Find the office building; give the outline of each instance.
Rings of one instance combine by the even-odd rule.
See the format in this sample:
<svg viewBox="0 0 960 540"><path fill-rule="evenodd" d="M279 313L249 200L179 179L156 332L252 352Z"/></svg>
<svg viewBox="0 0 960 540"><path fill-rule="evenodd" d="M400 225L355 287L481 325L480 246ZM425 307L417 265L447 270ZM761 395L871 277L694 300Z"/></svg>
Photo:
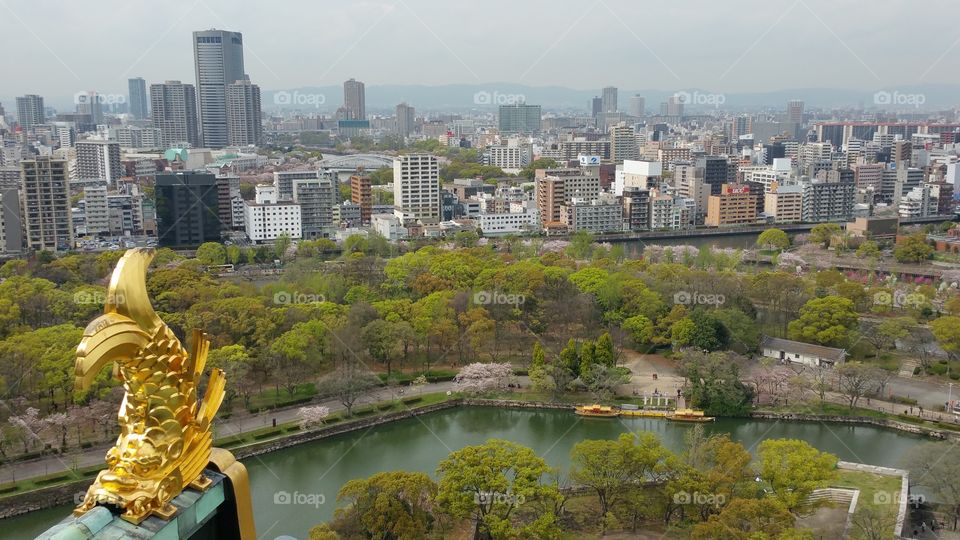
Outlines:
<svg viewBox="0 0 960 540"><path fill-rule="evenodd" d="M601 104L602 113L614 113L618 112L618 89L612 86L603 88L601 93L602 99L602 106Z"/></svg>
<svg viewBox="0 0 960 540"><path fill-rule="evenodd" d="M775 181L771 186L770 190L764 196L764 212L768 217L772 217L776 223L790 223L802 221L803 201L803 196L804 190L802 186L796 185L779 186Z"/></svg>
<svg viewBox="0 0 960 540"><path fill-rule="evenodd" d="M402 103L396 106L396 111L397 133L400 137L407 137L415 131L416 124L415 121L415 108L405 103Z"/></svg>
<svg viewBox="0 0 960 540"><path fill-rule="evenodd" d="M161 148L163 145L163 137L160 129L152 127L141 127L128 124L110 128L110 139L118 142L121 148Z"/></svg>
<svg viewBox="0 0 960 540"><path fill-rule="evenodd" d="M147 93L147 88L144 78L128 78L128 99L129 107L128 112L133 118L144 120L149 119L148 109L149 105L149 97Z"/></svg>
<svg viewBox="0 0 960 540"><path fill-rule="evenodd" d="M361 221L364 225L370 222L372 214L372 189L371 180L369 176L357 174L350 177L351 202L359 206L361 213Z"/></svg>
<svg viewBox="0 0 960 540"><path fill-rule="evenodd" d="M365 84L352 78L343 83L344 103L344 108L348 116L346 119L359 120L366 120L365 99Z"/></svg>
<svg viewBox="0 0 960 540"><path fill-rule="evenodd" d="M698 168L703 169L703 182L711 186L711 195L716 195L720 193L722 185L729 182L728 172L729 174L728 160L726 157L718 156L704 156L697 159L695 163Z"/></svg>
<svg viewBox="0 0 960 540"><path fill-rule="evenodd" d="M17 116L17 120L20 127L26 130L45 123L44 98L38 95L29 94L24 96L16 98Z"/></svg>
<svg viewBox="0 0 960 540"><path fill-rule="evenodd" d="M152 84L150 88L151 116L153 126L159 129L161 134L161 145L165 147L200 147L196 91L192 84L184 84L179 81L167 81L161 84Z"/></svg>
<svg viewBox="0 0 960 540"><path fill-rule="evenodd" d="M121 154L119 142L92 140L84 140L75 143L77 162L74 179L81 180L101 179L114 186L124 174L121 166Z"/></svg>
<svg viewBox="0 0 960 540"><path fill-rule="evenodd" d="M636 117L643 117L645 114L645 98L639 95L635 95L630 97L629 110L630 115Z"/></svg>
<svg viewBox="0 0 960 540"><path fill-rule="evenodd" d="M529 105L521 103L512 105L499 105L498 121L499 131L502 133L538 133L541 129L541 105Z"/></svg>
<svg viewBox="0 0 960 540"><path fill-rule="evenodd" d="M333 234L335 228L333 210L337 201L336 184L330 175L324 175L318 178L294 180L293 185L293 202L299 205L300 210L302 238L307 239L313 239L329 237Z"/></svg>
<svg viewBox="0 0 960 540"><path fill-rule="evenodd" d="M787 122L791 123L800 124L804 123L803 122L805 102L801 100L790 100L787 105Z"/></svg>
<svg viewBox="0 0 960 540"><path fill-rule="evenodd" d="M73 248L73 233L67 173L67 161L40 155L34 159L20 161L22 184L21 194L23 203L22 209L27 248L34 250L67 250Z"/></svg>
<svg viewBox="0 0 960 540"><path fill-rule="evenodd" d="M439 162L436 156L425 154L409 154L396 157L393 162L394 172L394 198L395 214L402 220L412 219L427 223L435 223L440 221L440 201Z"/></svg>
<svg viewBox="0 0 960 540"><path fill-rule="evenodd" d="M715 227L754 224L757 219L757 204L755 194L751 193L749 186L734 184L723 184L718 194L709 196L705 225Z"/></svg>
<svg viewBox="0 0 960 540"><path fill-rule="evenodd" d="M248 77L242 79L227 85L227 108L228 144L232 146L238 146L259 145L262 135L261 98L259 86L252 84Z"/></svg>
<svg viewBox="0 0 960 540"><path fill-rule="evenodd" d="M163 247L195 247L205 242L219 242L221 226L219 216L218 185L215 176L209 172L185 171L183 172L169 172L157 174L155 191L156 197L156 219L159 245Z"/></svg>
<svg viewBox="0 0 960 540"><path fill-rule="evenodd" d="M212 30L193 32L193 43L196 79L197 103L200 137L203 146L209 148L223 148L229 144L227 93L228 86L245 78L242 33L210 29Z"/></svg>

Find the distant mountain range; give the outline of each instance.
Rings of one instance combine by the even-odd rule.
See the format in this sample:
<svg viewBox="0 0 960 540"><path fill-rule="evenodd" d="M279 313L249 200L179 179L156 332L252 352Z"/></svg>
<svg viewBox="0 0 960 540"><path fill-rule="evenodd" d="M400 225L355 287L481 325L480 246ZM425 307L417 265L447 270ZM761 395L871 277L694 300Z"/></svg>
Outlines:
<svg viewBox="0 0 960 540"><path fill-rule="evenodd" d="M872 90L861 90L822 88L802 88L762 92L713 93L709 89L693 88L679 88L671 91L619 89L619 110L629 112L629 97L636 95L644 96L647 112L659 112L660 104L678 92L691 97L686 110L691 113L713 109L715 105L726 110L756 110L766 108L784 110L789 100L798 99L805 101L808 111L812 108L871 108L879 105L890 111L919 112L947 109L960 106L960 85L934 85L930 84L879 88ZM497 105L522 100L530 104L539 104L546 110L573 110L586 111L591 98L600 95L600 90L580 90L557 86L532 86L510 83L487 83L483 84L417 85L367 85L366 90L366 107L370 113L391 113L397 104L405 102L422 111L441 111L494 110ZM262 89L262 108L266 111L281 109L333 113L343 102L342 85L332 85L269 90ZM66 111L74 109L72 96L45 96L47 105ZM15 114L14 97L0 97L8 113Z"/></svg>

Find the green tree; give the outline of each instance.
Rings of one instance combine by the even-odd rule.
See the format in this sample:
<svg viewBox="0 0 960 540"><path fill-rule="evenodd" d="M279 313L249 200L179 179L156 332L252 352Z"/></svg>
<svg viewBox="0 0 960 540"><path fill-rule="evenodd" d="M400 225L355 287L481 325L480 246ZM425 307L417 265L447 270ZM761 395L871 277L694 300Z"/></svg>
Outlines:
<svg viewBox="0 0 960 540"><path fill-rule="evenodd" d="M860 244L856 252L856 254L859 258L875 260L881 256L881 251L877 242L870 240L866 240Z"/></svg>
<svg viewBox="0 0 960 540"><path fill-rule="evenodd" d="M582 230L574 233L570 238L570 244L567 249L570 255L576 259L589 259L593 251L593 246L595 239L594 235L587 231Z"/></svg>
<svg viewBox="0 0 960 540"><path fill-rule="evenodd" d="M335 523L343 521L356 522L367 538L386 538L398 540L418 540L424 538L431 532L435 519L432 513L432 500L437 494L437 486L426 474L418 472L394 471L377 473L366 479L348 481L339 491L337 501L349 501L349 507L336 510Z"/></svg>
<svg viewBox="0 0 960 540"><path fill-rule="evenodd" d="M807 536L796 536L794 526L795 518L783 504L777 500L768 498L758 499L738 498L729 503L720 514L711 516L707 522L698 524L692 529L690 539L695 540L747 540L776 539L781 540L807 538L813 540L813 534L799 533Z"/></svg>
<svg viewBox="0 0 960 540"><path fill-rule="evenodd" d="M548 169L557 167L558 163L554 160L550 158L540 158L533 161L521 170L520 176L522 176L528 179L532 179L535 175L536 169Z"/></svg>
<svg viewBox="0 0 960 540"><path fill-rule="evenodd" d="M225 248L222 244L215 242L205 242L199 246L196 252L196 259L202 264L208 266L221 265L225 264L227 255Z"/></svg>
<svg viewBox="0 0 960 540"><path fill-rule="evenodd" d="M788 236L783 230L775 228L770 228L761 233L756 241L756 245L762 248L770 250L782 250L787 249L790 245L790 240Z"/></svg>
<svg viewBox="0 0 960 540"><path fill-rule="evenodd" d="M943 316L933 321L930 326L933 334L942 348L952 356L957 357L960 353L960 316Z"/></svg>
<svg viewBox="0 0 960 540"><path fill-rule="evenodd" d="M594 354L596 363L606 366L611 367L616 364L616 353L612 338L608 332L605 332L599 336L595 344L595 350Z"/></svg>
<svg viewBox="0 0 960 540"><path fill-rule="evenodd" d="M506 440L491 439L482 445L470 446L453 452L439 464L437 471L439 478L436 502L442 510L457 519L471 519L475 524L474 539L536 538L551 539L559 538L560 530L555 509L562 496L557 485L546 480L553 472L543 459L538 456L530 449ZM535 511L516 512L521 501L526 510L536 507Z"/></svg>
<svg viewBox="0 0 960 540"><path fill-rule="evenodd" d="M285 261L287 252L292 242L290 235L287 233L280 233L274 241L274 254L276 258L282 261Z"/></svg>
<svg viewBox="0 0 960 540"><path fill-rule="evenodd" d="M617 440L586 440L578 442L571 451L571 478L576 484L590 488L598 497L601 515L606 515L622 498L626 492L647 481L659 471L672 456L655 435L649 432L638 435L622 433Z"/></svg>
<svg viewBox="0 0 960 540"><path fill-rule="evenodd" d="M650 343L654 336L654 327L652 322L646 317L642 315L638 315L624 320L621 326L623 330L627 331L633 340L635 344L643 346Z"/></svg>
<svg viewBox="0 0 960 540"><path fill-rule="evenodd" d="M690 319L693 324L693 328L687 343L689 345L705 351L714 351L726 348L729 341L729 333L727 329L719 319L711 312L704 310L696 310L691 314Z"/></svg>
<svg viewBox="0 0 960 540"><path fill-rule="evenodd" d="M693 407L703 409L708 415L719 416L742 416L748 412L752 398L751 390L740 381L738 358L735 354L721 352L707 353L689 349L684 351L681 360L681 371L689 382L689 386L685 394Z"/></svg>
<svg viewBox="0 0 960 540"><path fill-rule="evenodd" d="M925 235L918 233L908 237L897 243L894 249L894 257L899 262L921 262L928 259L932 256L934 249L927 241Z"/></svg>
<svg viewBox="0 0 960 540"><path fill-rule="evenodd" d="M775 498L792 512L806 502L807 498L813 490L826 486L830 481L836 478L837 456L817 450L805 441L794 439L768 439L761 443L758 450L759 466L759 478L769 484Z"/></svg>
<svg viewBox="0 0 960 540"><path fill-rule="evenodd" d="M811 242L822 244L824 248L828 248L832 239L841 233L841 226L835 223L821 223L813 227L810 232L809 238Z"/></svg>
<svg viewBox="0 0 960 540"><path fill-rule="evenodd" d="M810 299L800 310L800 317L788 324L788 334L790 339L827 346L844 348L849 344L852 333L857 326L859 317L851 300L837 296Z"/></svg>

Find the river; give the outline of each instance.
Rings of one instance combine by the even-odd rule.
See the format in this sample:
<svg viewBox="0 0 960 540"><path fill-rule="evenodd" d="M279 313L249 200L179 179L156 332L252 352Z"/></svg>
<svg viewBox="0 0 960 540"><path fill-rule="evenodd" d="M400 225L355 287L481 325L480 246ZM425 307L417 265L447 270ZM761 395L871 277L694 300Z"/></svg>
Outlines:
<svg viewBox="0 0 960 540"><path fill-rule="evenodd" d="M433 475L437 465L451 451L498 437L531 447L551 465L566 470L571 447L582 439L612 439L627 431L649 431L658 435L670 449L677 451L682 447L684 434L693 426L658 419L640 418L608 419L579 417L568 411L550 410L519 410L482 407L462 407L429 414L301 445L244 460L250 474L258 538L272 539L284 534L305 540L310 527L331 518L336 507L336 493L345 482L383 471L398 470L424 471ZM810 422L790 422L738 419L721 419L705 426L710 433L727 433L754 453L761 440L773 438L792 438L801 439L844 460L887 466L898 466L907 450L925 439L912 435L874 427ZM32 538L69 514L71 507L59 507L1 521L3 527L15 540ZM309 495L322 504L316 506L276 504L274 498L283 493Z"/></svg>

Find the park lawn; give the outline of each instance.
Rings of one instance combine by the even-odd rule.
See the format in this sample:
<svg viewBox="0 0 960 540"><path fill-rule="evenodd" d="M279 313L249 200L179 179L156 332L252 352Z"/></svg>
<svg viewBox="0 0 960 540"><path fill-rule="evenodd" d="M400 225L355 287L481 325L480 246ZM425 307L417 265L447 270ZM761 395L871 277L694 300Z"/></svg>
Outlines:
<svg viewBox="0 0 960 540"><path fill-rule="evenodd" d="M890 515L891 523L895 523L899 505L898 501L901 488L901 478L896 476L887 476L858 471L840 470L836 481L830 484L837 487L860 489L857 509L864 507L875 508ZM856 540L864 537L860 531L855 526L851 528L850 538Z"/></svg>

